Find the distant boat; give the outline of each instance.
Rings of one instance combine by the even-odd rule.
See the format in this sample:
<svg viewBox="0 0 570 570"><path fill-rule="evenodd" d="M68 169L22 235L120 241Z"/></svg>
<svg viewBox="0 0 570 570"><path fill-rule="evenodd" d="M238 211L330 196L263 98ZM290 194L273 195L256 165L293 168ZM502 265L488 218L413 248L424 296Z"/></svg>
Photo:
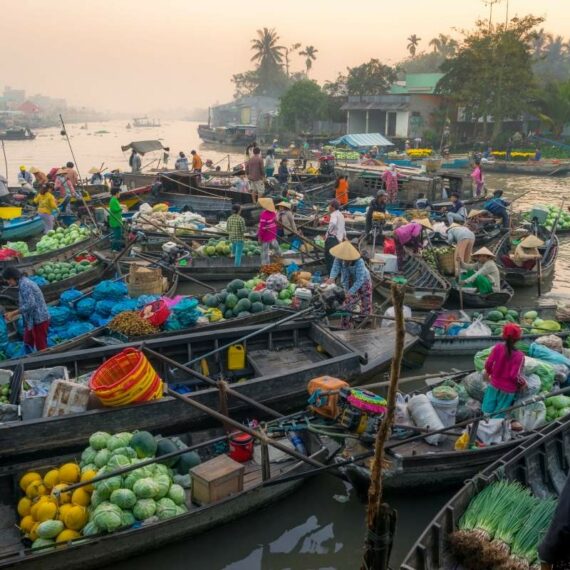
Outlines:
<svg viewBox="0 0 570 570"><path fill-rule="evenodd" d="M132 127L130 123L127 123L126 128L127 129L131 129Z"/></svg>
<svg viewBox="0 0 570 570"><path fill-rule="evenodd" d="M136 118L133 119L133 127L161 127L160 119L150 119L146 116L142 117Z"/></svg>
<svg viewBox="0 0 570 570"><path fill-rule="evenodd" d="M204 142L223 145L242 146L246 146L256 140L256 127L252 125L233 125L225 127L211 127L205 124L198 125L198 132L199 136Z"/></svg>
<svg viewBox="0 0 570 570"><path fill-rule="evenodd" d="M13 127L15 128L10 128L5 131L0 132L0 140L32 140L36 138L36 134L31 131L28 127Z"/></svg>
<svg viewBox="0 0 570 570"><path fill-rule="evenodd" d="M88 130L88 126L86 122L85 124L80 127L81 130Z"/></svg>

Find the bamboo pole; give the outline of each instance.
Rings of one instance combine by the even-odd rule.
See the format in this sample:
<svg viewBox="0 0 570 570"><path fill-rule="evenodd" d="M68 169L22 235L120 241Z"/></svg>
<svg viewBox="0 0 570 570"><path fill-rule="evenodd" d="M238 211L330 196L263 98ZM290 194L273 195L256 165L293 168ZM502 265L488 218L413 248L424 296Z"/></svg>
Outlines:
<svg viewBox="0 0 570 570"><path fill-rule="evenodd" d="M384 460L384 447L389 438L392 425L394 421L394 412L404 348L405 330L403 315L403 308L405 292L403 288L392 284L392 298L396 319L395 353L392 362L387 402L387 413L377 433L374 455L371 470L371 481L369 491L367 514L367 531L361 570L379 570L388 568L391 549L390 545L395 523L395 512L387 505L382 503L383 486L382 473L382 468Z"/></svg>

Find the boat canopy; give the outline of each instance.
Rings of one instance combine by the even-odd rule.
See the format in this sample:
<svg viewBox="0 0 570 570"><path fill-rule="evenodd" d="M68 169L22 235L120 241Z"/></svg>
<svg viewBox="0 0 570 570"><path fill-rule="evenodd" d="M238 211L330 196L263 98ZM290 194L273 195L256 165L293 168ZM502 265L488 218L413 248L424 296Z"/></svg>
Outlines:
<svg viewBox="0 0 570 570"><path fill-rule="evenodd" d="M378 147L395 146L392 142L379 133L368 133L364 134L348 134L334 140L330 141L330 144L337 146L342 145L346 145L355 148L378 146Z"/></svg>
<svg viewBox="0 0 570 570"><path fill-rule="evenodd" d="M120 146L123 152L133 149L138 153L142 155L151 152L165 149L160 141L156 140L147 140L145 141L136 141L132 142L125 146Z"/></svg>

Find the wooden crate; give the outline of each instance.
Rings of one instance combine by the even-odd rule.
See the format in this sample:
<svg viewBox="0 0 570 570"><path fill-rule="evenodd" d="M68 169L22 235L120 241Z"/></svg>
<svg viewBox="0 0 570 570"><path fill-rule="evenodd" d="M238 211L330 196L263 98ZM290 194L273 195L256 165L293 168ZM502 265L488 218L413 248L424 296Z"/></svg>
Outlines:
<svg viewBox="0 0 570 570"><path fill-rule="evenodd" d="M192 501L199 505L211 503L225 498L233 494L237 494L243 490L243 481L245 466L235 461L226 455L221 455L195 467L190 470L192 481Z"/></svg>

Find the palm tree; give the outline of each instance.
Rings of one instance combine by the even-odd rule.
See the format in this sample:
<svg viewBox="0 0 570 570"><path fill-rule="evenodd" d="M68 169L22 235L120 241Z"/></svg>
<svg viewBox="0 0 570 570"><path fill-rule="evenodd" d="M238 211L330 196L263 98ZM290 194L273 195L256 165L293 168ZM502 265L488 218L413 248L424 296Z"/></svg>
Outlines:
<svg viewBox="0 0 570 570"><path fill-rule="evenodd" d="M454 55L458 45L457 41L444 34L439 34L438 38L434 38L429 42L429 46L433 47L433 52L438 53L442 56L447 58Z"/></svg>
<svg viewBox="0 0 570 570"><path fill-rule="evenodd" d="M279 37L275 29L269 29L264 26L263 30L257 30L258 37L251 41L252 45L251 48L255 54L251 57L251 61L257 62L260 67L273 66L277 67L281 65L283 61L283 54L284 46L278 45Z"/></svg>
<svg viewBox="0 0 570 570"><path fill-rule="evenodd" d="M285 63L286 73L287 77L290 77L290 64L289 55L291 52L295 52L297 50L301 47L301 43L295 43L290 46L291 47L286 47L284 48L285 58Z"/></svg>
<svg viewBox="0 0 570 570"><path fill-rule="evenodd" d="M421 40L416 34L413 34L407 38L408 43L407 48L410 53L412 57L415 57L418 45Z"/></svg>
<svg viewBox="0 0 570 570"><path fill-rule="evenodd" d="M312 63L316 58L316 53L319 51L313 47L315 46L308 45L310 46L306 46L304 50L299 52L299 55L306 57L305 62L307 72L307 76L312 67Z"/></svg>

